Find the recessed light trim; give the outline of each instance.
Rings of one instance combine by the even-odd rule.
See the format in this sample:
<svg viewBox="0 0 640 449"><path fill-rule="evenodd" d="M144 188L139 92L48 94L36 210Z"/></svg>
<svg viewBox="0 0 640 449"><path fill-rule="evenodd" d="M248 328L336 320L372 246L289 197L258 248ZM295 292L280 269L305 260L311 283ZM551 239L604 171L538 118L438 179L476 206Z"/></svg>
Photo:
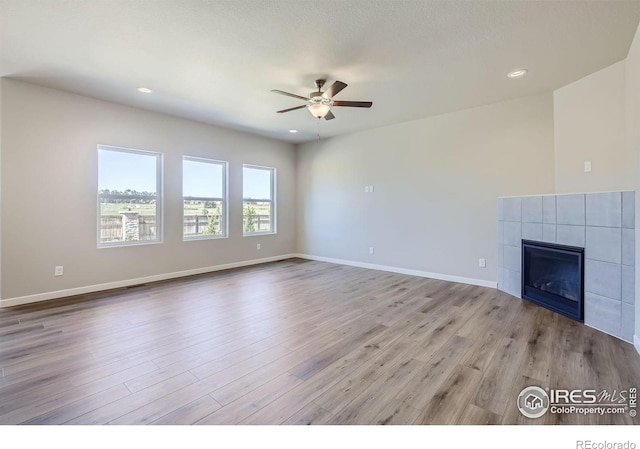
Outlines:
<svg viewBox="0 0 640 449"><path fill-rule="evenodd" d="M528 73L528 70L524 68L519 68L521 69L516 69L512 71L507 74L508 77L513 79L516 78L520 78L524 76Z"/></svg>
<svg viewBox="0 0 640 449"><path fill-rule="evenodd" d="M299 132L297 131L299 130L294 129L290 129L289 132L290 133L294 134Z"/></svg>
<svg viewBox="0 0 640 449"><path fill-rule="evenodd" d="M144 87L139 87L137 90L142 93L149 94L153 92L151 89Z"/></svg>

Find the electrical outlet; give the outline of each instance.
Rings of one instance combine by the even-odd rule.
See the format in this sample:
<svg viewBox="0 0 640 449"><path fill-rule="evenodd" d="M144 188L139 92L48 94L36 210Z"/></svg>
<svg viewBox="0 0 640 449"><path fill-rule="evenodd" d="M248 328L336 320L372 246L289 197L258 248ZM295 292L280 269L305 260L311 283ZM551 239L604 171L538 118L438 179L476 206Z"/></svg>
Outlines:
<svg viewBox="0 0 640 449"><path fill-rule="evenodd" d="M257 250L261 250L261 245L259 242L257 245Z"/></svg>
<svg viewBox="0 0 640 449"><path fill-rule="evenodd" d="M486 259L482 258L480 258L479 261L479 267L481 268L485 268L486 266Z"/></svg>
<svg viewBox="0 0 640 449"><path fill-rule="evenodd" d="M374 254L374 247L369 247L369 254L372 255Z"/></svg>
<svg viewBox="0 0 640 449"><path fill-rule="evenodd" d="M54 272L54 276L63 276L63 266L56 266Z"/></svg>
<svg viewBox="0 0 640 449"><path fill-rule="evenodd" d="M584 164L584 172L591 172L592 170L592 162L590 161L585 161Z"/></svg>

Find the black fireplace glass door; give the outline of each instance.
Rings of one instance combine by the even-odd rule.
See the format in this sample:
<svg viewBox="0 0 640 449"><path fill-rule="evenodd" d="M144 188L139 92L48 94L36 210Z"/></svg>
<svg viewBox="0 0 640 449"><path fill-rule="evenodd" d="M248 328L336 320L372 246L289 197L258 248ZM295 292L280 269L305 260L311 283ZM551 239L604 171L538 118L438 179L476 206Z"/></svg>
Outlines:
<svg viewBox="0 0 640 449"><path fill-rule="evenodd" d="M524 240L522 240L522 297L549 309L579 321L583 321L583 301L584 269L583 264L584 248Z"/></svg>
<svg viewBox="0 0 640 449"><path fill-rule="evenodd" d="M579 266L576 262L576 256L573 254L569 254L558 252L541 252L533 250L528 252L527 256L529 257L528 272L524 275L528 277L527 284L539 290L551 293L573 301L579 301L580 289L579 283L580 279Z"/></svg>

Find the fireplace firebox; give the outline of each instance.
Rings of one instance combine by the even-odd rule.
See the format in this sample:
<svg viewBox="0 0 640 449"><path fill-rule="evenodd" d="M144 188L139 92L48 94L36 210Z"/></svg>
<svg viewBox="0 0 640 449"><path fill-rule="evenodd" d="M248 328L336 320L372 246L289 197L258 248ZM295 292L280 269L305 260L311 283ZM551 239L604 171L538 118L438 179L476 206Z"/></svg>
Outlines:
<svg viewBox="0 0 640 449"><path fill-rule="evenodd" d="M580 322L584 322L584 248L541 242L526 240L522 240L522 297L536 304Z"/></svg>

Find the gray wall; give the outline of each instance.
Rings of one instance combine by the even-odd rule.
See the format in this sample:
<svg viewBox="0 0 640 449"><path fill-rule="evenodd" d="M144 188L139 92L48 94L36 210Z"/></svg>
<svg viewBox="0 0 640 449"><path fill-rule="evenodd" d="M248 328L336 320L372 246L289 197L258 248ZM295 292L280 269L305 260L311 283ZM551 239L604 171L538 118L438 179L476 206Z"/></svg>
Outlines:
<svg viewBox="0 0 640 449"><path fill-rule="evenodd" d="M301 145L298 150L298 195L297 200L298 226L298 251L304 254L422 271L495 282L497 276L495 211L498 196L549 193L554 192L553 114L551 93L399 124ZM487 268L478 268L478 258L487 258ZM364 193L364 185L374 185L374 193ZM375 255L369 255L368 247L375 247Z"/></svg>
<svg viewBox="0 0 640 449"><path fill-rule="evenodd" d="M2 79L2 172L2 295L4 299L125 280L293 253L295 248L295 149L292 145L260 137L84 97L12 80ZM97 149L98 143L164 152L164 244L97 249L96 238ZM182 242L182 155L209 157L229 161L229 239ZM278 235L242 237L242 163L277 167ZM55 265L64 265L64 277L53 277ZM261 243L261 251L256 251L256 243Z"/></svg>
<svg viewBox="0 0 640 449"><path fill-rule="evenodd" d="M3 214L2 209L2 199L3 195L2 182L2 131L3 127L2 123L2 94L3 90L1 80L0 82L0 301L2 297L1 295L2 287L2 272L3 268L2 259L2 218Z"/></svg>
<svg viewBox="0 0 640 449"><path fill-rule="evenodd" d="M634 165L631 161L630 154L625 144L625 61L621 61L554 91L555 185L556 193L574 193L621 190L629 190L634 188ZM592 161L592 172L584 172L584 161Z"/></svg>
<svg viewBox="0 0 640 449"><path fill-rule="evenodd" d="M626 62L626 78L625 76L626 98L627 140L628 150L635 156L636 220L636 224L640 223L640 178L640 25L631 46ZM635 290L636 294L636 301L635 314L636 312L634 343L636 348L640 353L640 287ZM635 285L640 286L640 225L636 225L636 236L635 240L636 248L636 262Z"/></svg>

